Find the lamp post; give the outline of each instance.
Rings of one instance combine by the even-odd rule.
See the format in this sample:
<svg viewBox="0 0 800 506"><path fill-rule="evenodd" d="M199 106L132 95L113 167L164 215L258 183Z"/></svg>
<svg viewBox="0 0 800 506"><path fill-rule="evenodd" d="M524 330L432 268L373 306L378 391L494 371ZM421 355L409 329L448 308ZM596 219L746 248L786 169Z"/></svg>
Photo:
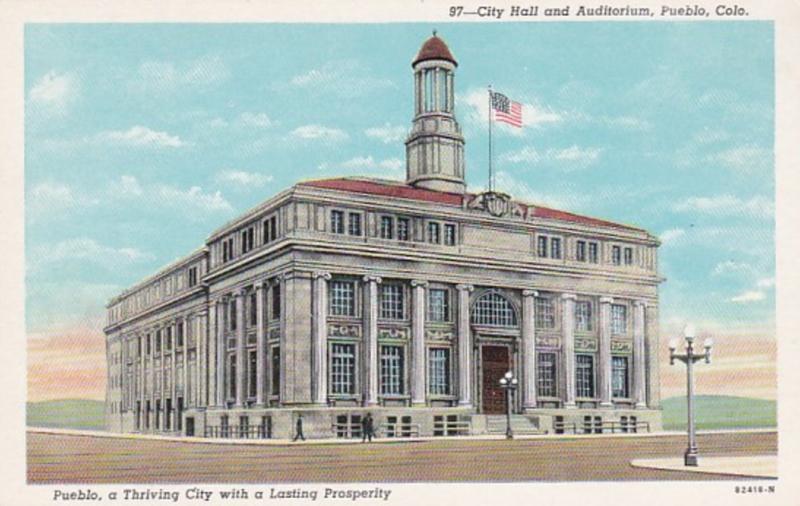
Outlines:
<svg viewBox="0 0 800 506"><path fill-rule="evenodd" d="M678 344L676 339L671 340L669 344L670 354L670 365L674 365L676 359L686 364L687 368L687 406L688 428L688 446L684 456L684 466L698 466L698 450L696 440L694 417L694 405L693 364L703 359L708 365L711 361L711 349L713 344L711 339L706 339L704 343L704 353L695 353L694 348L695 333L693 325L687 325L684 331L685 345L685 354L677 354L676 349Z"/></svg>
<svg viewBox="0 0 800 506"><path fill-rule="evenodd" d="M505 390L507 407L506 414L507 421L506 438L509 439L513 439L513 434L511 426L511 403L513 391L517 389L518 381L514 376L512 371L508 371L500 381L500 386Z"/></svg>

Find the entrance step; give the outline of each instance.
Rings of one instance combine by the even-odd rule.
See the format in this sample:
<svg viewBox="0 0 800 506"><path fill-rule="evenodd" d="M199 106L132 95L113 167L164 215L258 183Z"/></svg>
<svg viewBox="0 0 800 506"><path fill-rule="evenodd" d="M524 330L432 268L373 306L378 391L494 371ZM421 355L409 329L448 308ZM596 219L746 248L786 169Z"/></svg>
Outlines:
<svg viewBox="0 0 800 506"><path fill-rule="evenodd" d="M533 416L514 414L510 418L512 431L516 434L538 434L543 432L539 430L538 416ZM505 434L507 426L507 419L505 415L486 415L487 431L490 434Z"/></svg>

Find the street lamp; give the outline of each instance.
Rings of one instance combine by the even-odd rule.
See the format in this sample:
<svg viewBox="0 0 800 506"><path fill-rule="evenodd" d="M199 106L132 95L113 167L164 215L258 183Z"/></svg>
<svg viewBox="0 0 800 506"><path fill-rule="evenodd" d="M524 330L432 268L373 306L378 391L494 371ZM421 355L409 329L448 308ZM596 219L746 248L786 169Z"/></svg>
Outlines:
<svg viewBox="0 0 800 506"><path fill-rule="evenodd" d="M513 390L516 390L518 382L512 371L507 371L504 376L499 382L502 389L504 389L506 394L506 403L507 407L506 414L507 420L506 439L513 439L513 434L511 426L511 403Z"/></svg>
<svg viewBox="0 0 800 506"><path fill-rule="evenodd" d="M671 340L669 344L670 354L670 365L674 365L676 359L686 364L687 368L687 405L688 427L688 447L685 453L684 462L685 466L698 466L698 451L696 442L693 399L694 395L693 376L693 364L698 361L703 360L708 364L711 362L711 349L713 343L711 339L706 339L704 343L705 352L700 354L695 353L694 348L695 331L693 325L687 325L684 331L685 341L685 354L676 354L676 350L678 343L676 339Z"/></svg>

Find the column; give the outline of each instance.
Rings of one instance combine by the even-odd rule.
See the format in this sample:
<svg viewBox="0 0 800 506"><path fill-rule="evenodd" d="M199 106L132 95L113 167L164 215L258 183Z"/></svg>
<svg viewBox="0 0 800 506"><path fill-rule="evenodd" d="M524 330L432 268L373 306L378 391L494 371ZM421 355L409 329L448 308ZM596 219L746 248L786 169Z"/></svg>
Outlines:
<svg viewBox="0 0 800 506"><path fill-rule="evenodd" d="M658 308L656 304L650 302L645 309L645 330L646 376L646 400L647 406L651 409L658 409L660 404L659 341Z"/></svg>
<svg viewBox="0 0 800 506"><path fill-rule="evenodd" d="M195 346L195 375L194 406L198 408L206 404L206 385L204 372L206 368L206 331L207 311L201 310L195 319L195 329L196 333Z"/></svg>
<svg viewBox="0 0 800 506"><path fill-rule="evenodd" d="M456 286L458 293L458 323L457 327L458 341L458 362L459 394L459 405L464 406L472 406L471 372L472 368L472 343L470 331L470 293L473 289L473 285L467 285L461 284Z"/></svg>
<svg viewBox="0 0 800 506"><path fill-rule="evenodd" d="M170 386L171 412L169 416L170 420L170 424L167 428L171 430L177 426L175 415L177 411L176 403L177 379L177 363L177 324L174 320L171 326L171 351L170 374Z"/></svg>
<svg viewBox="0 0 800 506"><path fill-rule="evenodd" d="M599 366L598 370L600 391L600 407L612 407L611 374L611 306L613 302L613 298L609 297L601 297L599 301L600 303L600 315Z"/></svg>
<svg viewBox="0 0 800 506"><path fill-rule="evenodd" d="M158 326L151 329L151 350L149 363L150 379L150 388L149 392L150 402L150 410L148 413L148 426L150 430L155 431L155 398L156 394L155 390L157 373L155 369L155 362L156 354L155 341L159 327Z"/></svg>
<svg viewBox="0 0 800 506"><path fill-rule="evenodd" d="M189 365L188 356L190 328L189 323L189 318L184 317L182 322L183 330L183 338L182 361L183 366L182 377L182 396L184 404L184 408L188 405L189 401L188 395L189 389ZM194 392L197 388L195 383L193 390ZM176 413L177 411L177 401L175 401ZM193 331L191 335L195 335ZM195 344L196 342L196 336L195 338Z"/></svg>
<svg viewBox="0 0 800 506"><path fill-rule="evenodd" d="M160 367L158 373L160 375L159 390L160 408L158 417L160 423L159 429L163 432L166 428L166 394L165 375L166 369L165 365L166 355L166 339L168 326L161 326L160 343Z"/></svg>
<svg viewBox="0 0 800 506"><path fill-rule="evenodd" d="M374 405L378 403L378 355L377 332L378 304L378 284L382 281L380 277L374 276L365 276L363 279L365 284L364 305L364 345L365 351L364 355L365 401L365 405Z"/></svg>
<svg viewBox="0 0 800 506"><path fill-rule="evenodd" d="M225 338L225 331L227 308L227 300L223 298L217 302L216 335L216 365L215 369L216 379L215 392L216 390L216 405L219 407L224 407L226 403L225 380L225 369L227 364L225 362L225 351L226 347Z"/></svg>
<svg viewBox="0 0 800 506"><path fill-rule="evenodd" d="M217 387L216 380L216 371L219 367L216 361L216 350L218 330L219 310L219 303L215 301L209 303L208 325L206 337L206 343L204 363L205 369L203 373L205 378L205 398L206 406L209 407L217 405L217 396L216 391Z"/></svg>
<svg viewBox="0 0 800 506"><path fill-rule="evenodd" d="M535 324L535 297L538 296L538 292L534 290L522 290L522 298L522 386L522 404L523 410L529 410L537 407L536 361Z"/></svg>
<svg viewBox="0 0 800 506"><path fill-rule="evenodd" d="M255 284L256 296L256 311L257 315L256 326L257 324L256 333L257 344L256 359L256 383L256 405L259 407L265 407L264 375L265 367L265 330L264 307L264 298L267 285L267 281L262 281Z"/></svg>
<svg viewBox="0 0 800 506"><path fill-rule="evenodd" d="M245 323L244 317L245 309L244 305L245 295L245 289L239 289L235 295L236 321L236 330L235 334L236 340L236 375L235 406L242 407L244 403L246 380L245 340L246 338L244 329Z"/></svg>
<svg viewBox="0 0 800 506"><path fill-rule="evenodd" d="M139 384L139 399L140 403L139 410L139 430L141 433L144 429L145 403L145 387L146 377L145 373L146 369L146 344L145 340L147 335L145 332L144 336L140 335L137 337L141 346L138 350L140 383Z"/></svg>
<svg viewBox="0 0 800 506"><path fill-rule="evenodd" d="M313 339L312 346L313 368L313 403L321 405L327 404L328 375L327 360L327 318L328 304L327 300L328 282L332 276L326 272L314 272L313 277L313 304L312 327Z"/></svg>
<svg viewBox="0 0 800 506"><path fill-rule="evenodd" d="M636 408L641 409L646 408L646 366L645 343L645 316L646 302L642 301L634 301L633 340L633 398Z"/></svg>
<svg viewBox="0 0 800 506"><path fill-rule="evenodd" d="M412 405L420 406L425 405L426 400L425 381L426 376L425 365L425 321L426 313L425 298L427 281L419 280L412 280L411 284L413 292L412 297L412 338L411 361L413 368L411 378L411 397Z"/></svg>
<svg viewBox="0 0 800 506"><path fill-rule="evenodd" d="M563 340L562 347L565 381L564 408L576 408L576 384L575 347L574 332L575 326L574 319L576 295L566 293L562 295L562 334Z"/></svg>

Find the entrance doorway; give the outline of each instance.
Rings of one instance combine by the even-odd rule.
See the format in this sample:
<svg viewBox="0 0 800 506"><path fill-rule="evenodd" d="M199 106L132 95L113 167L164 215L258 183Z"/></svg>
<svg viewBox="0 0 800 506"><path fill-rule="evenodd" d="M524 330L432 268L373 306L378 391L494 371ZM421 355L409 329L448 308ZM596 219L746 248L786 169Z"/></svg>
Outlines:
<svg viewBox="0 0 800 506"><path fill-rule="evenodd" d="M186 436L194 436L195 434L194 418L192 417L187 417L186 420L185 428L185 432Z"/></svg>
<svg viewBox="0 0 800 506"><path fill-rule="evenodd" d="M510 368L509 352L509 348L505 346L491 345L483 345L481 349L482 375L482 404L483 412L487 414L504 414L507 408L505 391L500 386L500 380Z"/></svg>

